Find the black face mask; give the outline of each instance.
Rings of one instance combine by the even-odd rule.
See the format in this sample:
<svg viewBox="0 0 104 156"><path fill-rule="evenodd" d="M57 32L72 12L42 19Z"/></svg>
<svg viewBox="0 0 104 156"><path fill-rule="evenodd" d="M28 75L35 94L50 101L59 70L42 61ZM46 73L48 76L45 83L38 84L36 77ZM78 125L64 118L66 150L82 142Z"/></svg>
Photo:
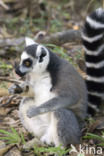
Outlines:
<svg viewBox="0 0 104 156"><path fill-rule="evenodd" d="M20 71L20 67L19 66L15 68L15 70L16 74L20 76L21 77L23 77L26 73L27 72L22 72Z"/></svg>

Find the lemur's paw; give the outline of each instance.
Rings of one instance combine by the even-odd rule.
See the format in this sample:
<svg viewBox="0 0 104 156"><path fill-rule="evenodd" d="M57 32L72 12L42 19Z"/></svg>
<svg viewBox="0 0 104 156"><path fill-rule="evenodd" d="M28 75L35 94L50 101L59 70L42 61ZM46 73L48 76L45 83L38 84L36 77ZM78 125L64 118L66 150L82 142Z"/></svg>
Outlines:
<svg viewBox="0 0 104 156"><path fill-rule="evenodd" d="M54 144L52 142L52 137L50 135L46 134L45 135L41 137L40 141L45 144L47 145L54 146Z"/></svg>
<svg viewBox="0 0 104 156"><path fill-rule="evenodd" d="M17 84L15 84L11 86L8 90L10 94L18 94L23 92L22 88Z"/></svg>
<svg viewBox="0 0 104 156"><path fill-rule="evenodd" d="M27 116L30 118L37 116L39 113L38 109L34 107L30 107L28 111L27 112Z"/></svg>

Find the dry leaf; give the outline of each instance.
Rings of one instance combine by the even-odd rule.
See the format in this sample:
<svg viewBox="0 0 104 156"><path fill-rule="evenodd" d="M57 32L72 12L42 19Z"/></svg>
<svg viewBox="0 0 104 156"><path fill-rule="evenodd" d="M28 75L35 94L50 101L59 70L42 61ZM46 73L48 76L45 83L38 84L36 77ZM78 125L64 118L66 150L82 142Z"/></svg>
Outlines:
<svg viewBox="0 0 104 156"><path fill-rule="evenodd" d="M0 115L4 115L3 116L7 115L7 114L10 110L10 108L6 108L2 107L0 109Z"/></svg>

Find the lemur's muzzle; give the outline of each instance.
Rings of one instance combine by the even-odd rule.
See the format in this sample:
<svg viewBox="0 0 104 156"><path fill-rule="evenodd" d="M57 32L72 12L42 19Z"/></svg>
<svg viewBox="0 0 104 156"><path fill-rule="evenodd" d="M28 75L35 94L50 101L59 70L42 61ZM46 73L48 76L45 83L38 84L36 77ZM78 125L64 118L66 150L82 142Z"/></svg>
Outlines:
<svg viewBox="0 0 104 156"><path fill-rule="evenodd" d="M16 74L20 76L21 77L22 77L27 73L25 72L21 72L20 70L20 66L16 67L15 70Z"/></svg>

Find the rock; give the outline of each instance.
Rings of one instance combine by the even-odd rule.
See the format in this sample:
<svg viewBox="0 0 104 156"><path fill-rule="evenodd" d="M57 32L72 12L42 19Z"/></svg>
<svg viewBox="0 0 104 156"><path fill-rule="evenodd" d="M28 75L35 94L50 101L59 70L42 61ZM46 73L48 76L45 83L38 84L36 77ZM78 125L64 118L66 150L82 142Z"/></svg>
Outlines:
<svg viewBox="0 0 104 156"><path fill-rule="evenodd" d="M17 147L13 147L10 151L9 149L9 153L8 151L4 156L22 156L20 151L19 151Z"/></svg>
<svg viewBox="0 0 104 156"><path fill-rule="evenodd" d="M15 145L9 145L5 146L7 145L2 141L0 141L0 156L4 156L5 153L13 146ZM18 154L18 156L19 156L19 155Z"/></svg>

